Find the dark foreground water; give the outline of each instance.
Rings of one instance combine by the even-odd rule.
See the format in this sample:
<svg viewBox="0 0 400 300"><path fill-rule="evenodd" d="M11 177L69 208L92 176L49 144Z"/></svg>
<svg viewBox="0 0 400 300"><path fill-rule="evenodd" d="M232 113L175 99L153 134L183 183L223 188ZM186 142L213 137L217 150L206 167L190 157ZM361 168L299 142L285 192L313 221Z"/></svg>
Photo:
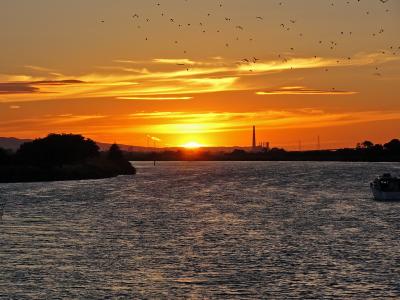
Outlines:
<svg viewBox="0 0 400 300"><path fill-rule="evenodd" d="M368 183L377 174L388 171L400 173L400 164L351 163L229 162L167 162L154 167L149 163L137 163L138 172L136 176L93 181L17 184L0 184L0 200L5 203L3 219L0 225L0 299L20 299L189 298L195 299L270 298L355 298L359 299L400 297L400 202L379 203L371 199Z"/></svg>

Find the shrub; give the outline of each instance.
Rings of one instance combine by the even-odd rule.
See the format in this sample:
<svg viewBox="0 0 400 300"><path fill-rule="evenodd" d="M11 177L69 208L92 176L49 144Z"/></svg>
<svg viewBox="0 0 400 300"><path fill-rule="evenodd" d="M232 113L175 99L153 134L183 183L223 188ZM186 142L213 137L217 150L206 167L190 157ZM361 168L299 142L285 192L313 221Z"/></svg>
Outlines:
<svg viewBox="0 0 400 300"><path fill-rule="evenodd" d="M27 164L47 166L61 166L65 164L69 164L80 163L91 157L95 157L99 155L99 148L94 141L87 139L80 135L66 134L50 134L45 138L33 140L35 141L22 144L20 148L17 152L18 159L22 162Z"/></svg>

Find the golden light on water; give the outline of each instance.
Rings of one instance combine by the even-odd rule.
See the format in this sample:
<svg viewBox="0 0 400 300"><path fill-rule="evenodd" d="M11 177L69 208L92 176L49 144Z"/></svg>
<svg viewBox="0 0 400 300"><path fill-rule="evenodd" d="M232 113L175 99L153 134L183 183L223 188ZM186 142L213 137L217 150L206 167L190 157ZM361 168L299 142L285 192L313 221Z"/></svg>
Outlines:
<svg viewBox="0 0 400 300"><path fill-rule="evenodd" d="M219 1L225 4L215 5L215 1L178 1L158 0L156 5L151 1L118 1L117 5L106 1L62 1L42 0L40 6L34 1L0 1L0 30L2 66L0 72L0 135L31 139L46 136L49 132L82 134L96 141L137 146L178 147L190 148L228 146L251 146L252 125L257 127L257 139L278 147L297 150L299 138L314 149L316 137L321 136L323 148L353 147L356 141L367 140L382 143L398 135L400 124L400 106L398 96L400 61L400 42L398 33L400 1L371 0L355 1L253 1L253 5L243 6L241 0ZM52 24L43 35L43 24ZM76 11L80 11L81 18L76 18ZM29 41L29 56L25 51ZM21 11L29 12L28 18Z"/></svg>

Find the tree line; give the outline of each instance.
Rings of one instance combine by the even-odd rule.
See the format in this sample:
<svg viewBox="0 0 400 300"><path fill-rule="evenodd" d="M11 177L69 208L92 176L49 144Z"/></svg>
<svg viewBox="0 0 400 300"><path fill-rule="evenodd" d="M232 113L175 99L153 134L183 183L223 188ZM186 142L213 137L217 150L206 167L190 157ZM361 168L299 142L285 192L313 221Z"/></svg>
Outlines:
<svg viewBox="0 0 400 300"><path fill-rule="evenodd" d="M379 162L388 161L400 161L400 140L394 139L384 144L375 144L370 141L365 141L357 144L355 148L346 148L334 150L291 151L286 151L280 148L264 149L257 151L247 151L240 149L233 150L232 152L212 152L200 149L194 151L186 150L151 152L146 153L140 152L132 152L126 154L129 160L135 161L146 160L172 161L179 160L220 161L269 161L267 160L276 161L369 161L375 161Z"/></svg>
<svg viewBox="0 0 400 300"><path fill-rule="evenodd" d="M118 145L113 144L107 152L101 152L98 146L93 140L86 138L81 135L67 134L50 134L46 137L37 139L33 141L22 144L16 152L13 152L0 148L0 182L37 181L103 178L121 175L126 175L135 174L135 169L126 158Z"/></svg>

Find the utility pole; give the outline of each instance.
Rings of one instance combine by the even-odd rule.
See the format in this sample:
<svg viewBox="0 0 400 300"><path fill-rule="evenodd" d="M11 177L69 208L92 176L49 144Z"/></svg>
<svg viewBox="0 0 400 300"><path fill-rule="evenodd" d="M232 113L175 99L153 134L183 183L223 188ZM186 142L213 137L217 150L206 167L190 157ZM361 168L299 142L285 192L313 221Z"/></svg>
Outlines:
<svg viewBox="0 0 400 300"><path fill-rule="evenodd" d="M256 128L257 127L253 126L253 136L252 145L253 151L256 147Z"/></svg>

